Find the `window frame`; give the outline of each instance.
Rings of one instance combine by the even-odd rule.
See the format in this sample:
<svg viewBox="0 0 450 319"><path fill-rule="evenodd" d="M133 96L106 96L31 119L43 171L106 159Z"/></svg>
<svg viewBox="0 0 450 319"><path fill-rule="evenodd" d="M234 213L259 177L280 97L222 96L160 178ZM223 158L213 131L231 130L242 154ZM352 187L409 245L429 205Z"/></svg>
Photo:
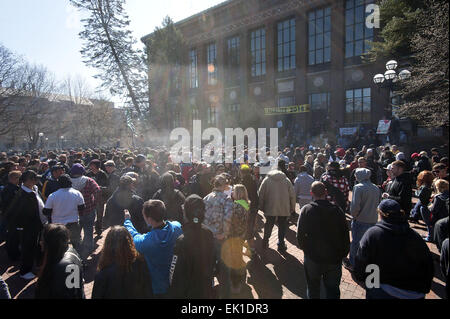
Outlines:
<svg viewBox="0 0 450 319"><path fill-rule="evenodd" d="M189 50L189 62L190 60L188 72L189 72L189 87L192 89L197 88L199 87L198 66L198 53L197 49L193 48ZM194 53L194 55L191 54Z"/></svg>
<svg viewBox="0 0 450 319"><path fill-rule="evenodd" d="M260 27L255 29L254 29L249 32L250 54L250 74L252 78L256 78L265 76L267 72L267 61L266 50L267 46L266 39L267 32L265 27ZM256 49L256 41L259 37L259 42L260 46ZM259 57L259 61L257 61L257 54ZM259 32L259 35L256 34ZM259 70L259 73L256 71Z"/></svg>
<svg viewBox="0 0 450 319"><path fill-rule="evenodd" d="M284 72L296 69L296 18L297 17L293 16L280 21L276 25L276 57L277 72ZM287 29L288 40L285 39ZM288 26L286 27L285 23L288 23Z"/></svg>
<svg viewBox="0 0 450 319"><path fill-rule="evenodd" d="M332 27L331 23L331 14L332 6L325 6L327 7L317 8L312 10L308 12L307 17L307 30L308 60L307 64L310 66L325 64L331 62L331 31ZM317 31L319 26L317 20L321 19L322 21L320 27L322 28L320 33ZM322 47L318 48L318 38L321 34L321 46ZM321 62L317 62L318 60L318 51L321 51ZM327 27L326 20L329 16L329 29L325 28ZM314 32L311 31L311 23L315 24L314 25ZM326 46L326 39L327 33L329 38L329 42ZM311 41L312 37L314 40L314 48L312 48ZM322 16L317 15L320 12L322 12ZM326 54L328 51L328 59L326 59ZM312 52L314 57L314 61L312 61ZM311 15L315 15L313 19L311 19Z"/></svg>
<svg viewBox="0 0 450 319"><path fill-rule="evenodd" d="M344 120L345 124L363 124L371 122L372 104L372 89L369 87L365 87L363 88L354 88L345 90L345 107ZM348 121L349 113L348 111L349 101L351 101L352 109L351 115L352 119L351 121ZM361 103L360 108L360 112L355 112L357 105L354 101L358 100L358 104ZM365 104L368 99L369 108L368 112L365 112ZM349 96L348 92L352 92L352 96L350 99ZM368 89L369 95L366 94ZM359 121L357 118L358 115ZM357 97L357 93L359 93ZM357 116L354 114L358 114Z"/></svg>
<svg viewBox="0 0 450 319"><path fill-rule="evenodd" d="M374 4L374 0L346 0L344 12L344 55L347 60L354 57L359 57L367 53L371 48L371 44L374 38L374 30L367 28L366 21L368 14L365 9L370 4ZM361 47L361 54L357 54L357 45ZM362 9L362 22L360 16L356 14ZM357 32L361 34L361 38L357 38ZM357 4L357 2L362 2L362 4ZM350 34L352 39L349 40ZM351 18L352 21L347 21ZM351 50L351 53L348 51Z"/></svg>

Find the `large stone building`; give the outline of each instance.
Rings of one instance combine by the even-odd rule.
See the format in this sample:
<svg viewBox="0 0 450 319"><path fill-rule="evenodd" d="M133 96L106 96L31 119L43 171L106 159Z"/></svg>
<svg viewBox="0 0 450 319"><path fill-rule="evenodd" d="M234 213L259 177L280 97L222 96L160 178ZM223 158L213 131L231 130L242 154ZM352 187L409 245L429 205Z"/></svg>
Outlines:
<svg viewBox="0 0 450 319"><path fill-rule="evenodd" d="M168 95L172 115L167 129L179 126L190 127L193 119L202 119L202 127L273 127L282 126L281 137L288 135L300 141L325 133L335 136L341 127L353 128L376 129L379 120L392 115L388 89L378 87L373 81L374 74L385 72L385 61L375 64L363 63L361 56L370 48L370 42L376 37L379 30L366 23L367 18L373 11L369 6L374 0L229 0L174 24L184 36L188 45L188 65L182 68L183 79L181 87ZM152 34L141 38L145 44Z"/></svg>
<svg viewBox="0 0 450 319"><path fill-rule="evenodd" d="M114 107L114 103L104 100L73 97L65 95L48 93L38 96L31 91L0 87L0 150L5 151L11 150L52 149L71 147L111 147L116 146L119 140L123 146L131 145L132 139L130 130L127 126L125 111Z"/></svg>

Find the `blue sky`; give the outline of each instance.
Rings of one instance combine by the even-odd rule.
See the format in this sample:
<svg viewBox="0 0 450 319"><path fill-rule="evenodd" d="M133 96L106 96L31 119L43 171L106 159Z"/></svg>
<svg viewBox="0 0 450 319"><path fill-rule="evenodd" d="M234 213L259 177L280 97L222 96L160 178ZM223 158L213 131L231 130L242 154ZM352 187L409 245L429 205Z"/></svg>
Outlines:
<svg viewBox="0 0 450 319"><path fill-rule="evenodd" d="M82 28L79 22L80 16L76 9L71 6L68 0L0 0L0 42L9 49L21 55L31 62L44 65L60 79L64 78L68 75L81 75L94 87L99 83L91 77L96 71L83 65L81 55L79 51L83 42L77 37ZM165 16L169 15L174 21L178 21L224 1L223 0L127 0L126 9L131 21L131 28L135 37L140 41L141 37L153 31L155 27L160 25Z"/></svg>

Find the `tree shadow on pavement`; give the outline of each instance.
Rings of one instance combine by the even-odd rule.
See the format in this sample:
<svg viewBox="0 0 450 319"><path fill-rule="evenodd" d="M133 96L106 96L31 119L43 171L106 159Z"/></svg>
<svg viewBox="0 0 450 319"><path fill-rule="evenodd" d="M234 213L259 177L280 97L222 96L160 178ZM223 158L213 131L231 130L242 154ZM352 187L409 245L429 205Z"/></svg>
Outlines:
<svg viewBox="0 0 450 319"><path fill-rule="evenodd" d="M304 299L307 297L306 292L306 283L305 272L303 264L295 257L287 252L281 254L282 259L278 262L274 264L274 270L278 278L279 282L295 295L299 297Z"/></svg>
<svg viewBox="0 0 450 319"><path fill-rule="evenodd" d="M247 283L253 286L258 296L258 299L282 299L282 287L280 283L276 277L269 268L266 267L264 263L257 254L247 263L247 268L249 276L247 279Z"/></svg>
<svg viewBox="0 0 450 319"><path fill-rule="evenodd" d="M285 239L294 246L296 247L298 246L297 233L293 229L289 228L287 228L285 236Z"/></svg>

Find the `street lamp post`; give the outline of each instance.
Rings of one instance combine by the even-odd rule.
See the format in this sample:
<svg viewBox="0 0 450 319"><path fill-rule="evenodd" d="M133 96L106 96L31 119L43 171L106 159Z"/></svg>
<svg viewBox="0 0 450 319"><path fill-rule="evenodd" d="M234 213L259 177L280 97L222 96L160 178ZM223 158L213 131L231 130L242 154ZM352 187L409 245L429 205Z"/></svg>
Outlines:
<svg viewBox="0 0 450 319"><path fill-rule="evenodd" d="M38 135L39 137L39 139L38 143L40 143L40 147L42 150L43 146L43 139L44 133L40 132Z"/></svg>
<svg viewBox="0 0 450 319"><path fill-rule="evenodd" d="M397 74L396 70L398 66L397 61L391 60L386 63L386 70L384 74L376 74L373 78L374 83L380 88L389 88L389 96L393 92L396 82L400 80L405 80L411 76L411 72L405 69L401 71ZM390 106L385 112L389 111L392 112Z"/></svg>

